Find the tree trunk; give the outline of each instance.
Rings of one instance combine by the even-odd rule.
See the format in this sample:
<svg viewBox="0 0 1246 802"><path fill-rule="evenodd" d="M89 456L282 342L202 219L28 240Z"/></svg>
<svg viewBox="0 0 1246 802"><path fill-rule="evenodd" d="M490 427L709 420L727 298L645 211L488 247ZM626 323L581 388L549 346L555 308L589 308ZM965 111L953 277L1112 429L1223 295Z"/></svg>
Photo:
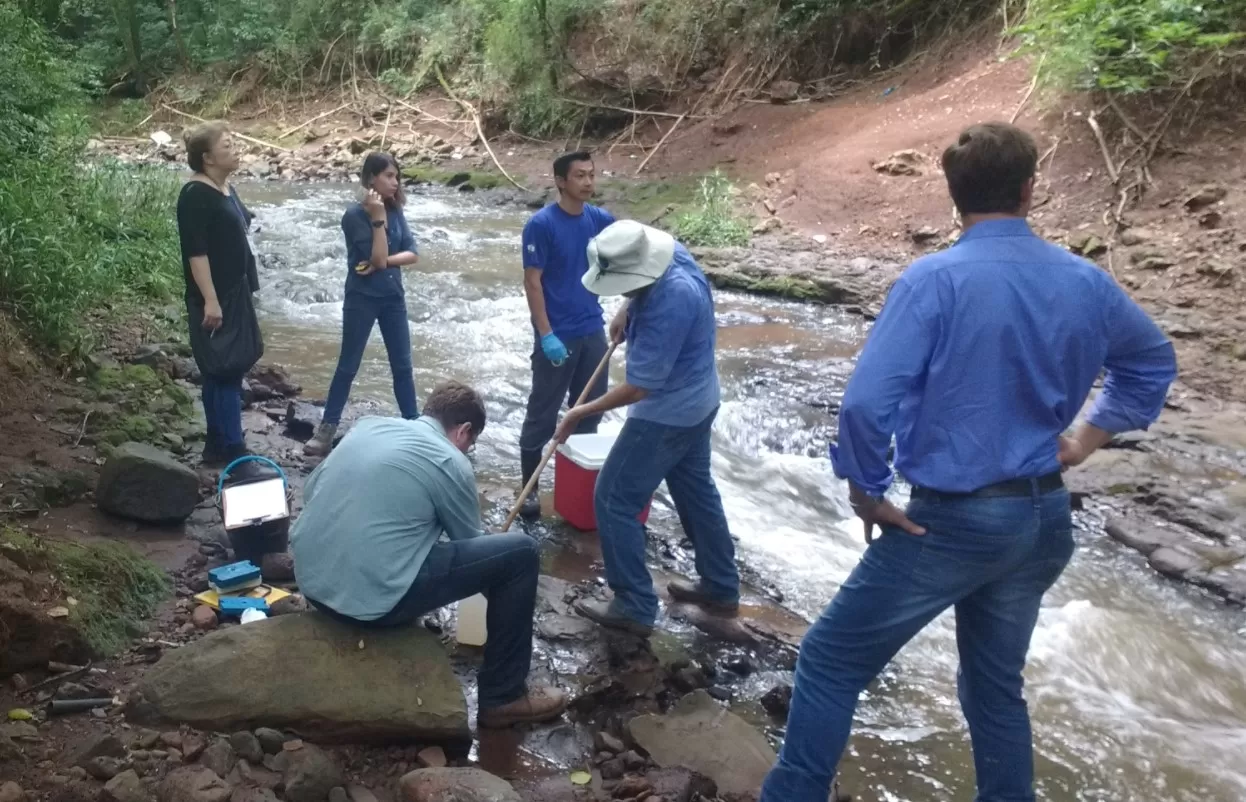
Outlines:
<svg viewBox="0 0 1246 802"><path fill-rule="evenodd" d="M177 17L177 4L176 0L167 0L167 8L171 30L179 56L180 62L183 68L189 70L190 66L190 61L187 49L178 24Z"/></svg>

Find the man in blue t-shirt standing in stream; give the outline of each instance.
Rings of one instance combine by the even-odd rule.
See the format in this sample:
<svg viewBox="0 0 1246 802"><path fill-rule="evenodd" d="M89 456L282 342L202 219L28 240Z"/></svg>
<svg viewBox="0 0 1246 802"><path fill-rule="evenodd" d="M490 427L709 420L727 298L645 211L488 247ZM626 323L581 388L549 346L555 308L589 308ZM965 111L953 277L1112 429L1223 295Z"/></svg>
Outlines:
<svg viewBox="0 0 1246 802"><path fill-rule="evenodd" d="M715 357L716 331L713 295L708 281L688 251L665 232L628 220L612 224L590 243L584 285L597 295L623 295L628 299L611 324L611 339L628 343L626 380L598 399L569 410L554 436L557 443L566 440L582 421L627 405L629 416L597 479L594 500L607 580L615 598L608 604L582 600L574 606L578 613L602 625L647 637L652 631L660 605L646 563L645 530L638 517L664 479L685 533L694 546L698 582L673 581L667 589L674 600L698 605L711 614L732 618L738 612L739 582L733 543L720 496L711 473L711 433L721 396Z"/></svg>
<svg viewBox="0 0 1246 802"><path fill-rule="evenodd" d="M837 442L830 454L835 474L848 482L851 505L864 526L867 549L824 613L802 639L783 750L763 786L760 802L825 802L851 729L859 696L902 647L949 607L955 608L959 698L974 754L978 802L1034 802L1032 731L1023 692L1023 668L1045 593L1058 579L1074 552L1070 502L1061 471L1079 465L1117 433L1146 428L1158 418L1177 368L1172 343L1139 306L1099 267L1039 238L1025 222L1033 200L1038 151L1030 135L1006 123L990 123L967 128L942 156L942 167L965 230L955 246L915 261L895 282L844 393ZM894 476L886 454L895 435L895 468L913 488L904 512L884 498ZM1106 372L1102 390L1082 424L1067 434L1101 371Z"/></svg>
<svg viewBox="0 0 1246 802"><path fill-rule="evenodd" d="M522 241L525 293L536 337L532 357L533 381L520 438L522 481L524 487L541 462L543 451L554 432L561 407L579 397L608 348L600 303L580 282L588 269L586 249L590 240L615 220L609 213L588 203L595 190L595 169L590 153L574 152L560 156L552 165L560 200L533 215L524 227ZM520 511L526 519L540 515L539 490L533 488ZM581 419L576 433L595 433L601 415ZM595 399L607 391L608 377L604 370L587 400Z"/></svg>

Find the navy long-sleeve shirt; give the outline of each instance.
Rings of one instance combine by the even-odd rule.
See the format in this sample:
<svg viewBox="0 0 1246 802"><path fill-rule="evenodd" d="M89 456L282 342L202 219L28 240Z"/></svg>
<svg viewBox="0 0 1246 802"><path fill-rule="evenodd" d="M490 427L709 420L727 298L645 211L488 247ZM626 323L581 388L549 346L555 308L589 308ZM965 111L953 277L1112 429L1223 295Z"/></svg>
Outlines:
<svg viewBox="0 0 1246 802"><path fill-rule="evenodd" d="M896 437L895 468L913 485L946 492L968 492L1009 479L1037 477L1058 470L1058 438L1075 419L1101 370L1107 369L1104 386L1088 417L1088 422L1111 433L1147 428L1158 416L1177 369L1172 343L1146 314L1102 269L1036 236L1022 218L983 221L971 227L951 249L916 260L897 280L865 345L844 396L839 420L838 443L829 449L835 473L876 497L888 488L894 476L886 458L892 435Z"/></svg>

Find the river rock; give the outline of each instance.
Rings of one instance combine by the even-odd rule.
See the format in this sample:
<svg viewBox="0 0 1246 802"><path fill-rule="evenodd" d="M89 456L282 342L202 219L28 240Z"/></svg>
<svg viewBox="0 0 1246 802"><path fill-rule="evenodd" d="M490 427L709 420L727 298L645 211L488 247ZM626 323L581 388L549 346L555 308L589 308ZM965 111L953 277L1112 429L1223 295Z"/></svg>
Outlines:
<svg viewBox="0 0 1246 802"><path fill-rule="evenodd" d="M90 776L101 781L110 781L127 768L128 764L124 758L105 756L96 756L82 763L81 767L85 769Z"/></svg>
<svg viewBox="0 0 1246 802"><path fill-rule="evenodd" d="M171 771L160 784L157 791L158 802L227 802L231 795L231 789L221 778L208 768L201 766L184 766Z"/></svg>
<svg viewBox="0 0 1246 802"><path fill-rule="evenodd" d="M628 725L629 736L661 767L683 766L713 779L722 793L755 794L777 757L763 734L713 700L703 689L684 696L666 715L644 715L631 720Z"/></svg>
<svg viewBox="0 0 1246 802"><path fill-rule="evenodd" d="M785 683L779 683L770 689L760 700L762 706L771 716L781 719L786 719L790 709L793 690L792 686Z"/></svg>
<svg viewBox="0 0 1246 802"><path fill-rule="evenodd" d="M1212 185L1202 188L1190 195L1184 202L1184 207L1191 212L1203 209L1224 199L1228 193L1224 186Z"/></svg>
<svg viewBox="0 0 1246 802"><path fill-rule="evenodd" d="M261 765L265 753L256 735L246 731L241 731L231 735L229 741L238 757L254 765Z"/></svg>
<svg viewBox="0 0 1246 802"><path fill-rule="evenodd" d="M199 760L202 765L212 770L217 776L224 777L228 776L235 766L238 758L233 748L228 741L222 738L217 738L204 750Z"/></svg>
<svg viewBox="0 0 1246 802"><path fill-rule="evenodd" d="M483 770L472 768L433 768L415 770L400 778L400 788L405 802L523 802L509 783Z"/></svg>
<svg viewBox="0 0 1246 802"><path fill-rule="evenodd" d="M769 92L772 102L779 103L785 103L797 100L799 96L800 84L797 82L789 80L775 80L770 85Z"/></svg>
<svg viewBox="0 0 1246 802"><path fill-rule="evenodd" d="M922 167L925 162L925 158L919 151L909 149L895 152L886 158L872 163L873 169L880 173L895 176L918 176L922 174Z"/></svg>
<svg viewBox="0 0 1246 802"><path fill-rule="evenodd" d="M254 733L264 753L270 755L277 754L281 752L285 743L291 740L291 737L280 731L269 728L259 728Z"/></svg>
<svg viewBox="0 0 1246 802"><path fill-rule="evenodd" d="M148 717L184 722L203 729L234 730L262 726L294 729L304 736L333 740L405 740L461 745L470 742L466 708L460 684L438 639L422 628L374 631L353 629L314 612L282 616L213 632L193 644L168 652L146 673L129 701L128 714L133 722Z"/></svg>
<svg viewBox="0 0 1246 802"><path fill-rule="evenodd" d="M106 783L103 790L103 799L107 802L152 802L152 795L134 770L127 770L117 775Z"/></svg>
<svg viewBox="0 0 1246 802"><path fill-rule="evenodd" d="M183 521L190 516L199 501L199 479L195 471L180 463L169 453L145 444L130 442L115 448L101 470L96 492L97 502L101 510L122 517L150 523L170 523Z"/></svg>
<svg viewBox="0 0 1246 802"><path fill-rule="evenodd" d="M0 783L0 802L25 802L26 795L22 788L13 781Z"/></svg>
<svg viewBox="0 0 1246 802"><path fill-rule="evenodd" d="M23 759L23 755L22 751L12 739L4 733L0 732L0 766L11 763L15 763Z"/></svg>
<svg viewBox="0 0 1246 802"><path fill-rule="evenodd" d="M304 744L301 748L289 753L288 763L284 773L285 787L284 795L287 802L326 802L332 790L344 783L341 771L328 752L309 744Z"/></svg>

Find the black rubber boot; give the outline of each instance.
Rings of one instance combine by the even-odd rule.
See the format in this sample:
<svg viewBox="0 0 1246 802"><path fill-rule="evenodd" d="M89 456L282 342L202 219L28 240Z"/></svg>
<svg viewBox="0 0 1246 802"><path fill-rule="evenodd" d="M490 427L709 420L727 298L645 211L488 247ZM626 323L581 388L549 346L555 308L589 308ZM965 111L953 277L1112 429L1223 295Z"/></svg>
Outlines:
<svg viewBox="0 0 1246 802"><path fill-rule="evenodd" d="M526 486L540 464L542 456L541 451L533 451L521 450L521 466L522 480L521 489ZM539 494L539 479L536 485L524 501L520 509L520 516L526 519L535 519L540 517L541 509Z"/></svg>

